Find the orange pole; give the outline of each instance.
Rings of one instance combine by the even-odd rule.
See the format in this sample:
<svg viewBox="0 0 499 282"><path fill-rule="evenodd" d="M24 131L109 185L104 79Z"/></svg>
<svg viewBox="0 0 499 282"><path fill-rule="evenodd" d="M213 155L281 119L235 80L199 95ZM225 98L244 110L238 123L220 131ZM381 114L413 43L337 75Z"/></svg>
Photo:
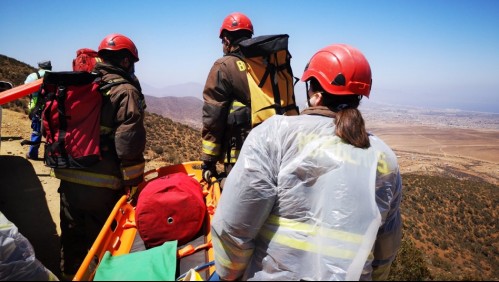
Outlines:
<svg viewBox="0 0 499 282"><path fill-rule="evenodd" d="M43 78L41 78L37 80L29 83L18 86L0 93L0 105L7 103L28 95L39 90L43 82Z"/></svg>

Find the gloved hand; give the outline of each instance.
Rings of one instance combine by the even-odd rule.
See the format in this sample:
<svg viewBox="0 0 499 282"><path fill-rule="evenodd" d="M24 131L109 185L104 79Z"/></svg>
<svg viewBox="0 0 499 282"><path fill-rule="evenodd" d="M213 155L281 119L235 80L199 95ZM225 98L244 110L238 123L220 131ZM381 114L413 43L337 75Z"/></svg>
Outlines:
<svg viewBox="0 0 499 282"><path fill-rule="evenodd" d="M216 169L216 162L203 162L203 163L201 166L202 172L202 176L205 181L209 184L211 184L211 181L212 177L218 177L218 173Z"/></svg>
<svg viewBox="0 0 499 282"><path fill-rule="evenodd" d="M137 204L136 203L138 196L138 186L125 186L125 193L127 196L128 201L132 202L133 204Z"/></svg>

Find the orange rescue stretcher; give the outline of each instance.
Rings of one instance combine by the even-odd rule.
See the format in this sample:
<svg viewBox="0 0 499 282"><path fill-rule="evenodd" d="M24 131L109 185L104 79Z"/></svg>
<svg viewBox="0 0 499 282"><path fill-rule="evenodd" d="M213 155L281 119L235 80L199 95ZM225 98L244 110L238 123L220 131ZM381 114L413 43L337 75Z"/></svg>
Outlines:
<svg viewBox="0 0 499 282"><path fill-rule="evenodd" d="M208 213L199 236L187 244L178 248L177 253L177 266L180 271L179 273L184 273L191 269L196 269L197 266L204 265L203 270L199 270L199 274L203 280L208 280L215 270L213 263L214 258L213 249L211 245L211 236L210 232L211 222L221 193L219 182L214 180L211 185L202 179L201 161L195 161L158 168L145 173L145 181L138 186L138 192L150 181L158 177L178 172L184 172L198 181L202 186ZM108 250L112 256L116 256L146 249L137 229L135 219L135 207L124 195L117 203L111 213L72 281L92 281L101 260Z"/></svg>

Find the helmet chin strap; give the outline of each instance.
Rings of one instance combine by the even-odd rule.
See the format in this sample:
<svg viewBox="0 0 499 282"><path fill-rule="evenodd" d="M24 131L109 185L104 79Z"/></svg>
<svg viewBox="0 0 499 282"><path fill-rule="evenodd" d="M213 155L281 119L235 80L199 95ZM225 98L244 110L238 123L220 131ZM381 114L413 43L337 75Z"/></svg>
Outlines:
<svg viewBox="0 0 499 282"><path fill-rule="evenodd" d="M310 107L311 107L310 101L310 97L308 95L309 88L309 84L308 79L306 82L305 80L306 88L305 86L306 94L307 106Z"/></svg>

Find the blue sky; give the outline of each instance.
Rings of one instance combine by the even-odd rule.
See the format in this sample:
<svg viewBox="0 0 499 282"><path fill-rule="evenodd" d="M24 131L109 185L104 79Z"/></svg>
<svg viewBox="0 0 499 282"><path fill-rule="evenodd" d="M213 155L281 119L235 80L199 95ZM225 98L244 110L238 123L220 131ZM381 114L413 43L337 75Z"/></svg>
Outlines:
<svg viewBox="0 0 499 282"><path fill-rule="evenodd" d="M370 62L373 74L373 86L370 101L427 107L459 109L499 113L499 0L379 0L329 1L309 0L305 1L277 0L238 1L206 0L192 1L148 0L134 1L124 0L88 1L55 0L45 1L23 0L1 0L2 15L0 19L0 53L34 66L40 60L51 59L55 71L70 70L76 50L83 47L96 49L103 38L109 33L121 33L131 38L138 47L140 60L136 66L136 73L142 83L158 88L192 82L203 84L214 61L223 54L218 34L220 26L225 16L236 11L244 13L252 19L256 35L285 33L290 35L289 44L295 76L300 76L308 60L319 49L333 43L348 43L360 49ZM303 86L299 83L296 96L303 96Z"/></svg>

